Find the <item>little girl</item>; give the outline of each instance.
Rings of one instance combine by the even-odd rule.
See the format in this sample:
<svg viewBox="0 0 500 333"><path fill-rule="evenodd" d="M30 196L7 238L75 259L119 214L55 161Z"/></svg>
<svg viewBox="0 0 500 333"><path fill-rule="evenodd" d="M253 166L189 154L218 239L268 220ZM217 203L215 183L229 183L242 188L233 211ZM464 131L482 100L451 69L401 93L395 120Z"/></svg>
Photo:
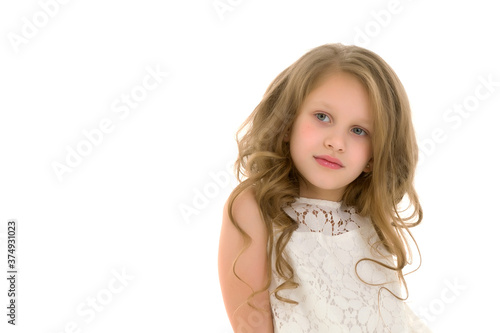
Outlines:
<svg viewBox="0 0 500 333"><path fill-rule="evenodd" d="M232 192L224 208L219 250L219 275L223 298L230 322L235 332L424 332L428 331L404 302L407 292L402 270L412 260L406 234L411 236L408 228L421 223L422 211L413 183L418 151L408 99L400 80L386 62L373 52L360 47L328 44L311 50L280 74L270 85L260 103L238 131L237 137L239 153L235 168L240 183ZM409 216L400 216L403 196L408 202Z"/></svg>

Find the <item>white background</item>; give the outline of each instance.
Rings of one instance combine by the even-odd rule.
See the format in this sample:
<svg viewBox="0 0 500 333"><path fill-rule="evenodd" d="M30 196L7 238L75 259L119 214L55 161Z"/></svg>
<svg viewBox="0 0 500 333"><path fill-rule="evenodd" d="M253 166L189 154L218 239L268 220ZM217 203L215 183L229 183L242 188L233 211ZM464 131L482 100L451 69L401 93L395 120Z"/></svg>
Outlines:
<svg viewBox="0 0 500 333"><path fill-rule="evenodd" d="M497 325L499 291L494 268L498 228L498 134L500 82L498 34L500 22L491 1L292 1L222 0L231 10L218 13L212 0L176 1L69 1L64 4L49 0L33 1L24 0L0 4L0 94L0 240L2 276L6 275L6 232L8 219L18 219L18 326L7 325L7 280L0 279L1 331L38 332L231 332L221 297L217 273L217 247L223 204L234 185L227 167L236 158L235 130L255 107L273 77L310 49L325 43L337 42L362 45L380 54L397 72L410 97L415 126L422 149L416 184L424 211L424 223L414 230L423 258L423 268L407 277L410 289L410 306L419 314L427 313L429 326L436 332L481 332ZM126 117L114 111L123 94L139 93L148 68L169 73ZM78 146L92 150L58 180L53 163L66 164L68 150ZM86 147L84 131L93 132L105 118L113 124L113 130ZM444 117L453 106L471 109L451 122ZM441 131L442 142L430 143L433 131ZM491 80L490 92L481 80ZM118 274L125 274L125 281L115 279Z"/></svg>

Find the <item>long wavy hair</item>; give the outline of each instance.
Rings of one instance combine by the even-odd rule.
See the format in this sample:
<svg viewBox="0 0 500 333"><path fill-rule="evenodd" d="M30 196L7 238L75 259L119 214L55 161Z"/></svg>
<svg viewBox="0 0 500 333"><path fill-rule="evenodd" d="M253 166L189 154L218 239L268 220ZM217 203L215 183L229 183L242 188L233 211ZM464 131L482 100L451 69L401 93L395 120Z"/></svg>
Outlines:
<svg viewBox="0 0 500 333"><path fill-rule="evenodd" d="M291 129L306 96L331 74L342 71L353 75L363 84L369 95L374 121L374 132L372 136L373 164L370 172L362 174L347 186L341 200L347 206L354 207L360 216L369 216L384 248L388 251L395 265L389 265L367 258L359 260L370 260L395 271L407 290L402 269L413 260L406 234L412 235L407 228L418 225L422 219L422 210L413 183L418 156L418 148L412 123L410 106L404 87L391 67L377 54L361 47L338 44L327 44L312 49L279 74L269 86L260 102L236 133L239 154L235 164L235 172L239 183L229 196L228 213L232 222L244 238L244 247L233 263L233 273L244 282L236 273L234 268L238 259L251 243L251 239L238 224L231 213L234 201L242 191L252 188L268 233L268 284L260 290L254 290L246 302L253 307L251 300L256 294L268 290L271 283L273 250L275 257L275 272L285 281L270 293L280 300L291 303L297 302L278 295L281 290L297 287L293 269L284 257L284 250L298 224L283 211L283 207L294 202L299 195L299 174L292 161L289 144L284 138ZM409 203L404 210L400 206L405 195ZM411 213L404 217L401 213L409 209Z"/></svg>

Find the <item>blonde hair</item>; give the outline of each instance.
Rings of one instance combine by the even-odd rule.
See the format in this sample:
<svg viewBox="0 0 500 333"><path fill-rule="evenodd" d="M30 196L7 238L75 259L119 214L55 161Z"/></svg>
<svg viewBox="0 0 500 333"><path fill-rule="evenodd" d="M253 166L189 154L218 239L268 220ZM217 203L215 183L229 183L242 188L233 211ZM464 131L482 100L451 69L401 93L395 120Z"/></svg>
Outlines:
<svg viewBox="0 0 500 333"><path fill-rule="evenodd" d="M253 188L260 211L268 232L268 281L266 286L252 293L247 301L250 306L251 297L270 288L273 250L276 258L275 271L285 281L271 292L280 300L291 303L298 303L280 296L278 291L297 287L293 269L284 257L284 249L297 225L282 209L286 205L293 203L299 195L299 174L293 165L289 145L283 137L290 130L307 95L325 79L334 72L344 72L353 75L365 86L370 99L374 121L374 132L372 136L373 166L370 173L363 173L347 186L342 198L343 205L354 207L360 216L369 216L383 246L394 258L394 266L378 263L397 272L406 289L402 270L411 260L411 251L403 232L410 234L408 228L419 224L422 219L422 209L413 185L414 175L418 157L418 149L412 123L409 102L403 86L392 68L377 54L361 47L338 44L327 44L312 49L278 75L267 89L261 101L239 129L236 136L239 152L235 165L236 176L240 182L230 195L228 209L229 217L244 239L245 245L233 264L233 273L241 280L234 269L237 260L248 247L252 239L240 227L232 214L232 207L235 199L244 189ZM402 217L399 205L406 194L413 213L406 217ZM366 258L361 260L377 261Z"/></svg>

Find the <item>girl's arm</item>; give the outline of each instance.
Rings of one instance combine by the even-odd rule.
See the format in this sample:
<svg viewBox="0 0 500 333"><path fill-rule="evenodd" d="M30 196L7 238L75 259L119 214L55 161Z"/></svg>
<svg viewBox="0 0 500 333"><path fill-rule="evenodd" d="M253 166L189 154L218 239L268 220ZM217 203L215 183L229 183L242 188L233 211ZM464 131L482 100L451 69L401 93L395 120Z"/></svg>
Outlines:
<svg viewBox="0 0 500 333"><path fill-rule="evenodd" d="M255 305L263 310L256 310L245 303L252 292L251 288L236 277L233 272L233 263L244 245L243 238L228 217L228 203L225 202L219 247L218 265L221 288L226 310L234 332L250 332L273 333L273 325L268 290L258 294L250 301ZM264 222L261 217L255 197L250 189L242 192L235 200L233 206L233 216L241 227L252 239L250 246L239 258L236 264L235 270L239 277L251 286L255 291L261 289L267 284L267 232Z"/></svg>

